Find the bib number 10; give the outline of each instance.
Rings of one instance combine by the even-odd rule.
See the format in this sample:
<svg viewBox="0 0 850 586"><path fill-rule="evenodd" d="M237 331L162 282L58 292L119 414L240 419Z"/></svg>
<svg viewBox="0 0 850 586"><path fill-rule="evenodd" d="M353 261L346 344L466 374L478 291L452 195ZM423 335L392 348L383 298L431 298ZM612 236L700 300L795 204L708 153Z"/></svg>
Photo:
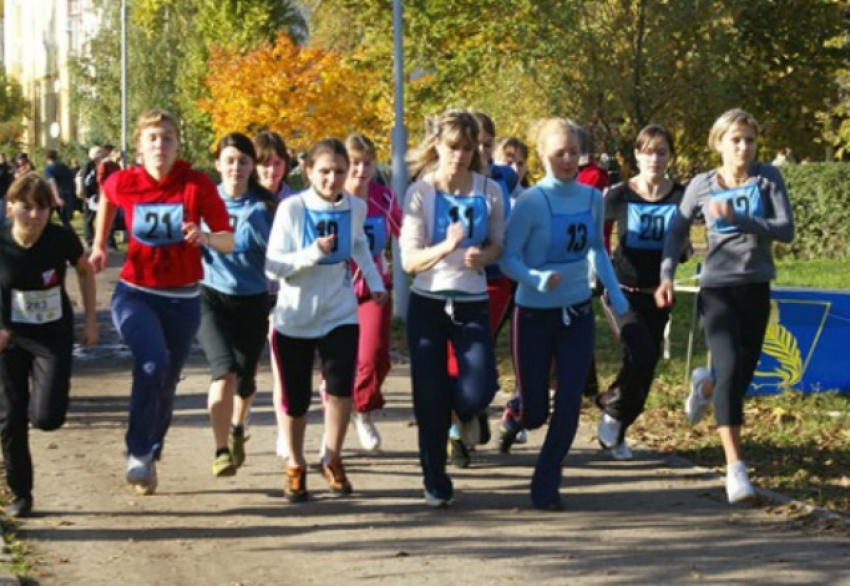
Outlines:
<svg viewBox="0 0 850 586"><path fill-rule="evenodd" d="M328 221L324 220L320 220L316 225L316 229L319 237L335 236L332 245L331 252L337 252L339 245L339 226L338 222L332 220Z"/></svg>

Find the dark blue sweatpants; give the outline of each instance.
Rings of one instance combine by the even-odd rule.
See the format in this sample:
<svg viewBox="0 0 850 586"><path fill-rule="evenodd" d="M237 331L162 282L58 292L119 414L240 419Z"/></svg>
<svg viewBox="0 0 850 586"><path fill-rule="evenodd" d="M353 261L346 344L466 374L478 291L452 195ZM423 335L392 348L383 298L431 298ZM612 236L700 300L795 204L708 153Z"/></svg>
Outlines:
<svg viewBox="0 0 850 586"><path fill-rule="evenodd" d="M126 439L127 453L140 457L152 454L158 458L163 448L164 439L171 422L174 398L178 381L200 323L200 301L198 297L178 298L163 296L136 289L119 282L112 298L113 321L123 340L131 350L134 360L129 423Z"/></svg>
<svg viewBox="0 0 850 586"><path fill-rule="evenodd" d="M425 489L436 498L447 500L453 497L452 481L446 473L447 442L452 410L463 421L468 421L490 404L497 390L497 378L494 341L490 326L488 301L454 301L454 316L447 313L445 300L426 298L413 292L410 296L407 323L407 335L410 354L414 411L417 423L421 465L423 472ZM449 341L454 349L458 365L458 376L455 383L450 378L447 365L447 350Z"/></svg>
<svg viewBox="0 0 850 586"><path fill-rule="evenodd" d="M512 416L526 429L537 429L545 424L550 413L549 382L550 366L555 360L557 375L554 405L548 431L536 464L531 485L531 499L535 507L550 508L560 504L559 489L562 476L562 462L568 453L575 436L579 419L582 392L593 352L596 325L590 301L567 308L543 309L516 307L512 319L512 355L517 379L518 395L510 404Z"/></svg>

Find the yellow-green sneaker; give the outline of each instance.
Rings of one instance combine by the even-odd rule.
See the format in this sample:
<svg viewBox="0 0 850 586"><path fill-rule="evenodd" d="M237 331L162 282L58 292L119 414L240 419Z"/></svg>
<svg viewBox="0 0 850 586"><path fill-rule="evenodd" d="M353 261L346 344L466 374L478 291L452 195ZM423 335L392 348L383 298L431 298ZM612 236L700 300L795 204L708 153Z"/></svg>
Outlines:
<svg viewBox="0 0 850 586"><path fill-rule="evenodd" d="M248 438L243 434L235 435L231 430L229 437L229 448L233 462L237 468L241 467L244 463L246 459L245 443Z"/></svg>
<svg viewBox="0 0 850 586"><path fill-rule="evenodd" d="M238 469L230 452L225 452L218 455L214 460L212 466L213 474L217 477L231 477L236 475Z"/></svg>

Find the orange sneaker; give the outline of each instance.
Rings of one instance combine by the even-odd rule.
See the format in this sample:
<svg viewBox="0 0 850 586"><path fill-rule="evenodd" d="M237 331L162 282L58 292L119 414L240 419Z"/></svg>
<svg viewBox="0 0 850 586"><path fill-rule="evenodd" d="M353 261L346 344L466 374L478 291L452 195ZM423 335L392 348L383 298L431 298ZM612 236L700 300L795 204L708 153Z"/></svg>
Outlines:
<svg viewBox="0 0 850 586"><path fill-rule="evenodd" d="M342 463L339 458L335 458L329 462L325 461L322 462L322 472L328 482L331 493L335 496L344 496L352 493L352 486L348 480Z"/></svg>
<svg viewBox="0 0 850 586"><path fill-rule="evenodd" d="M299 466L289 466L286 470L287 482L285 490L287 500L291 503L300 503L308 500L308 496L306 478L306 469Z"/></svg>

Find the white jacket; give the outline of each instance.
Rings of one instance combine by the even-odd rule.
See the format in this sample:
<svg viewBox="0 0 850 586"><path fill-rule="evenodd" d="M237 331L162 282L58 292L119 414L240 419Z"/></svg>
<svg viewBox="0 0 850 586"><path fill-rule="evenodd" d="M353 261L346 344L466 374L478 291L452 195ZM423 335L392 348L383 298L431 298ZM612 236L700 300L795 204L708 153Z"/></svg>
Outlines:
<svg viewBox="0 0 850 586"><path fill-rule="evenodd" d="M384 292L385 288L371 256L368 239L363 228L367 212L366 203L347 195L337 202L331 203L320 197L312 188L282 201L277 210L269 238L265 270L268 278L280 282L272 322L274 329L286 336L304 338L320 338L339 326L358 323L357 301L353 291L349 263L319 264L324 255L315 240L306 247L303 242L305 226L305 209L335 211L351 210L351 258L356 262L372 292Z"/></svg>

